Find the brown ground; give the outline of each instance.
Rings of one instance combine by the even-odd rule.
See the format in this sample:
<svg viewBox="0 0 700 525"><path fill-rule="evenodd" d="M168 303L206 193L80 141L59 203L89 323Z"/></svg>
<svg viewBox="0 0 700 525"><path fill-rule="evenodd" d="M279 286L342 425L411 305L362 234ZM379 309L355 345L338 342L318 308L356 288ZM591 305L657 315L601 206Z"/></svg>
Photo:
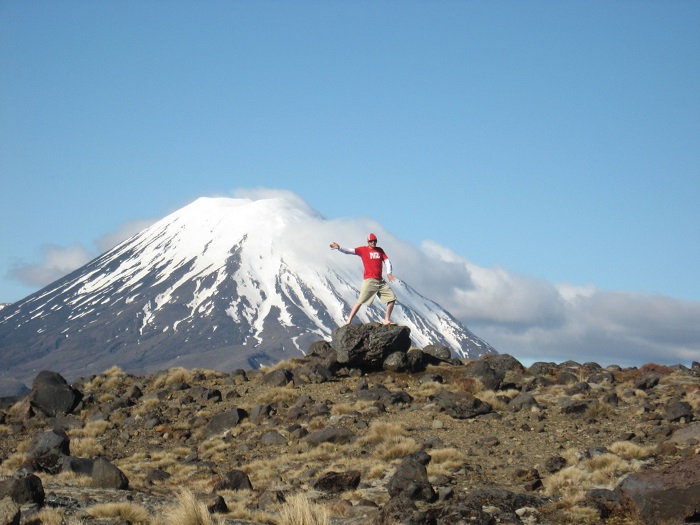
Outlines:
<svg viewBox="0 0 700 525"><path fill-rule="evenodd" d="M254 491L221 492L231 512L218 516L227 523L277 523L279 507L265 503L262 494L303 492L324 504L339 524L373 523L377 518L377 508L356 505L366 499L381 507L390 499L385 485L404 456L423 447L434 458L427 470L434 488L453 497L431 505L445 505L474 490L494 487L548 498L549 502L535 513L525 514L522 523L599 523L599 514L582 503L588 487L612 488L629 472L644 468L658 468L693 453L693 441L672 445L667 442L676 429L689 426L686 421L674 422L665 419L665 408L671 399L690 401L697 418L700 402L698 378L686 372L650 364L640 370L610 368L616 382L590 383L591 390L581 394L566 394L573 384L558 384L556 374L550 377L555 384L530 390L542 408L512 412L507 403L520 392L514 389L492 392L465 376L465 367L446 364L428 370L441 376L443 382L420 383L426 373L412 375L382 372L361 377L340 377L327 382L274 388L261 383L262 372L249 372L245 382L233 374L176 369L156 376L134 377L115 369L77 386L87 396L81 411L60 420L49 420L39 415L28 415L21 403L5 411L0 426L0 475L10 476L24 463L24 453L32 436L51 427L63 426L71 437L71 456L104 457L116 465L130 478L128 492L91 489L89 478L64 474L52 476L40 473L48 501L66 516L74 516L81 523L95 523L88 513L92 504L109 501L131 501L157 516L177 500L177 491L184 486L196 493L210 493L223 474L238 468L249 475ZM493 407L493 413L461 421L438 410L431 397L441 388L470 392ZM206 438L204 430L212 416L236 408L251 409L260 404L271 404L273 414L256 423L247 419L226 434ZM346 426L359 436L353 444L344 445L325 444L315 448L291 432L296 423L310 432L325 427ZM334 496L313 491L312 483L326 471L343 471L358 469L362 475L360 487ZM413 399L412 403L380 405L357 400L356 389L365 380L370 386L382 384L392 391L406 391ZM563 414L560 401L566 399L589 400L592 405L582 414ZM634 382L650 372L661 375L658 386L646 391L634 388ZM222 400L203 401L191 394L197 385L221 391ZM552 457L564 456L569 475L550 473L545 464ZM283 445L261 445L262 436L273 429L287 439ZM134 384L144 393L132 406L119 406ZM535 379L527 370L513 375L519 389ZM567 369L583 382L592 374L584 367ZM609 393L616 392L620 400L617 406L601 401ZM307 413L300 419L290 418L294 406L303 406ZM618 524L633 523L630 517L617 516L607 522ZM295 363L287 362L276 367L294 368ZM100 524L125 522L104 520ZM538 489L538 476L545 485ZM420 510L430 505L418 502Z"/></svg>

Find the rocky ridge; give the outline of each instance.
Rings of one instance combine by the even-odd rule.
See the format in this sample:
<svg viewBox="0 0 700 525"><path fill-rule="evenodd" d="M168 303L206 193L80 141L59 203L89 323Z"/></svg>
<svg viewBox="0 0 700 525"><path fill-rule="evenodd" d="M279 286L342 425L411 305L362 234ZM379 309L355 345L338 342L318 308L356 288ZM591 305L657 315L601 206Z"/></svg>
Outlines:
<svg viewBox="0 0 700 525"><path fill-rule="evenodd" d="M700 422L700 365L666 367L649 363L641 368L601 367L594 363L536 363L526 368L510 355L489 355L476 360L454 359L445 346L410 347L405 327L369 323L336 329L332 341L313 342L306 356L254 371L240 369L229 373L176 368L147 376L130 375L117 368L69 384L55 372L40 372L28 397L3 400L0 412L0 525L62 522L106 525L179 523L171 512L191 496L208 510L209 519L222 524L285 523L285 509L299 493L320 515L323 508L333 524L439 524L688 523L700 520Z"/></svg>

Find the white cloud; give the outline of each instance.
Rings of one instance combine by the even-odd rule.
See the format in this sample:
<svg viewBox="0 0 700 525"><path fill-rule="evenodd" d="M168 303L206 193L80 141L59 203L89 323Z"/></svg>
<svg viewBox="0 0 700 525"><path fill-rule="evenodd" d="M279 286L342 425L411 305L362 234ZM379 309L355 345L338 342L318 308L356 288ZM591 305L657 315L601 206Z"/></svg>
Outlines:
<svg viewBox="0 0 700 525"><path fill-rule="evenodd" d="M20 264L10 271L10 276L32 287L43 287L61 278L84 265L100 254L105 252L152 224L155 221L141 220L124 224L115 231L104 235L95 241L96 250L89 249L80 244L76 244L66 247L54 245L47 245L41 248L41 261L33 264Z"/></svg>
<svg viewBox="0 0 700 525"><path fill-rule="evenodd" d="M557 285L508 272L504 269L479 267L439 245L427 241L423 246L424 251L449 262L463 265L471 277L472 287L466 287L460 282L445 281L438 291L444 295L432 296L473 331L493 345L502 353L510 353L525 361L550 360L558 362L571 359L581 362L595 361L601 364L639 365L649 362L668 364L684 363L689 366L692 360L700 360L700 303L661 296L652 296L629 292L599 290L591 286L580 287L568 284Z"/></svg>
<svg viewBox="0 0 700 525"><path fill-rule="evenodd" d="M52 245L47 245L42 248L42 259L39 263L16 267L9 273L14 277L31 286L42 287L62 277L90 261L94 257L83 246L77 244L67 247L63 247Z"/></svg>

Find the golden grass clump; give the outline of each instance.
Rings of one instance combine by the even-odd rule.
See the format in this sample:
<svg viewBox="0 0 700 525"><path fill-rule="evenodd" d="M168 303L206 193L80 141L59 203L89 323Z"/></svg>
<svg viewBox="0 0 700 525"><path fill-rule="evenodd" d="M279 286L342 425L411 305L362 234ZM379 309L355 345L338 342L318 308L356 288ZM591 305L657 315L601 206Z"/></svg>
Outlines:
<svg viewBox="0 0 700 525"><path fill-rule="evenodd" d="M83 428L71 429L68 433L71 439L80 438L96 438L101 436L114 425L111 422L104 420L89 421Z"/></svg>
<svg viewBox="0 0 700 525"><path fill-rule="evenodd" d="M93 437L86 437L84 438L75 438L70 440L70 451L72 456L86 458L95 457L103 455L105 451L104 446Z"/></svg>
<svg viewBox="0 0 700 525"><path fill-rule="evenodd" d="M607 447L611 452L627 460L636 459L645 459L651 457L654 453L654 447L645 447L629 441L617 441Z"/></svg>
<svg viewBox="0 0 700 525"><path fill-rule="evenodd" d="M267 389L256 397L256 402L263 404L267 403L272 404L276 403L281 404L286 404L297 401L299 393L293 389L293 387L285 387L275 387Z"/></svg>
<svg viewBox="0 0 700 525"><path fill-rule="evenodd" d="M579 501L584 497L588 487L592 485L591 481L592 477L589 472L577 466L569 466L543 479L543 483L545 490L545 495L553 497L560 497L569 501L571 505Z"/></svg>
<svg viewBox="0 0 700 525"><path fill-rule="evenodd" d="M464 466L465 462L465 457L462 452L455 448L432 449L429 453L431 460L427 467L428 475L432 476L440 474L447 474Z"/></svg>
<svg viewBox="0 0 700 525"><path fill-rule="evenodd" d="M174 367L159 375L155 379L153 384L154 388L162 388L166 386L170 386L176 383L188 383L192 381L196 371L185 369L181 367Z"/></svg>
<svg viewBox="0 0 700 525"><path fill-rule="evenodd" d="M283 504L280 510L278 525L330 525L330 518L325 508L321 505L313 502L304 494L298 493L289 497L285 504Z"/></svg>
<svg viewBox="0 0 700 525"><path fill-rule="evenodd" d="M94 518L98 519L105 518L120 518L134 525L149 525L151 522L151 516L145 508L137 504L129 502L113 502L109 503L97 504L86 509L87 513Z"/></svg>
<svg viewBox="0 0 700 525"><path fill-rule="evenodd" d="M197 500L194 494L187 489L181 489L178 494L178 500L176 505L165 512L164 516L158 521L163 525L218 525L222 523L219 517L212 516L209 512L205 504Z"/></svg>
<svg viewBox="0 0 700 525"><path fill-rule="evenodd" d="M58 510L46 507L35 514L25 522L25 525L83 525L85 522L76 517L66 517L63 513Z"/></svg>
<svg viewBox="0 0 700 525"><path fill-rule="evenodd" d="M379 421L375 421L371 425L367 434L360 439L360 444L371 444L376 445L389 440L393 440L404 436L406 432L403 426L396 423L390 423Z"/></svg>
<svg viewBox="0 0 700 525"><path fill-rule="evenodd" d="M508 410L508 403L498 397L502 394L501 393L497 393L492 390L485 390L480 392L477 397L483 402L487 403L491 406L494 411L498 412L502 412Z"/></svg>
<svg viewBox="0 0 700 525"><path fill-rule="evenodd" d="M474 395L481 392L485 390L483 383L478 379L466 376L461 376L452 380L450 383L454 391L468 393Z"/></svg>

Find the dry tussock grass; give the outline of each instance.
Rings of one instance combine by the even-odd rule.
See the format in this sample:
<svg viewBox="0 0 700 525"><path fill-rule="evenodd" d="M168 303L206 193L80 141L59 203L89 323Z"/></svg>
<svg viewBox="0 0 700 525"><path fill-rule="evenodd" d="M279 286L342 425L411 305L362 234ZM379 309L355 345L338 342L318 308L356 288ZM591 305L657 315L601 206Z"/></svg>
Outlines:
<svg viewBox="0 0 700 525"><path fill-rule="evenodd" d="M68 434L72 441L74 438L96 438L102 436L107 430L112 428L114 426L111 422L104 420L99 420L97 421L90 421L83 427L69 430Z"/></svg>
<svg viewBox="0 0 700 525"><path fill-rule="evenodd" d="M86 512L95 519L108 518L119 518L133 525L150 525L151 521L151 515L144 507L134 503L128 502L114 502L95 505L86 509Z"/></svg>
<svg viewBox="0 0 700 525"><path fill-rule="evenodd" d="M85 522L75 517L67 517L61 512L55 509L45 507L26 521L22 523L26 525L84 525Z"/></svg>
<svg viewBox="0 0 700 525"><path fill-rule="evenodd" d="M442 391L448 389L448 385L434 381L427 382L421 383L414 389L412 389L411 394L415 397L429 398L436 395Z"/></svg>
<svg viewBox="0 0 700 525"><path fill-rule="evenodd" d="M88 437L84 438L75 438L70 440L70 452L72 456L86 458L90 458L100 456L104 454L105 450L104 446L94 437Z"/></svg>
<svg viewBox="0 0 700 525"><path fill-rule="evenodd" d="M499 398L502 392L495 392L492 390L484 390L479 393L476 397L482 401L491 405L492 409L497 412L502 412L508 409L508 405L507 402Z"/></svg>
<svg viewBox="0 0 700 525"><path fill-rule="evenodd" d="M368 432L360 438L359 443L376 445L391 439L396 439L404 436L406 432L404 427L400 424L380 421L373 421Z"/></svg>
<svg viewBox="0 0 700 525"><path fill-rule="evenodd" d="M278 525L330 525L330 519L326 510L323 506L313 502L304 494L298 493L289 497L286 503L281 506Z"/></svg>
<svg viewBox="0 0 700 525"><path fill-rule="evenodd" d="M159 525L220 525L223 521L217 516L212 516L204 503L198 501L192 492L186 489L181 489L178 494L178 498L177 505L167 510L159 521Z"/></svg>
<svg viewBox="0 0 700 525"><path fill-rule="evenodd" d="M431 460L427 467L428 474L431 476L442 474L447 474L464 466L466 459L462 452L455 448L444 448L430 451Z"/></svg>
<svg viewBox="0 0 700 525"><path fill-rule="evenodd" d="M629 441L617 441L607 447L611 452L627 460L638 459L645 459L651 457L654 453L655 447L642 446Z"/></svg>
<svg viewBox="0 0 700 525"><path fill-rule="evenodd" d="M192 382L194 375L199 371L193 370L188 370L181 367L174 367L159 375L155 379L153 385L156 388L161 388L182 382L187 383Z"/></svg>
<svg viewBox="0 0 700 525"><path fill-rule="evenodd" d="M260 393L256 398L257 403L264 404L272 404L276 403L281 404L289 404L297 401L299 393L292 387L285 386L283 387L274 387Z"/></svg>
<svg viewBox="0 0 700 525"><path fill-rule="evenodd" d="M472 395L476 395L476 394L484 391L485 389L484 385L477 379L470 377L464 376L453 378L449 384L452 389L457 392L461 392L468 393Z"/></svg>
<svg viewBox="0 0 700 525"><path fill-rule="evenodd" d="M151 397L146 399L140 400L138 404L132 409L132 415L137 417L141 417L152 412L159 406L162 404L162 401L155 397Z"/></svg>

